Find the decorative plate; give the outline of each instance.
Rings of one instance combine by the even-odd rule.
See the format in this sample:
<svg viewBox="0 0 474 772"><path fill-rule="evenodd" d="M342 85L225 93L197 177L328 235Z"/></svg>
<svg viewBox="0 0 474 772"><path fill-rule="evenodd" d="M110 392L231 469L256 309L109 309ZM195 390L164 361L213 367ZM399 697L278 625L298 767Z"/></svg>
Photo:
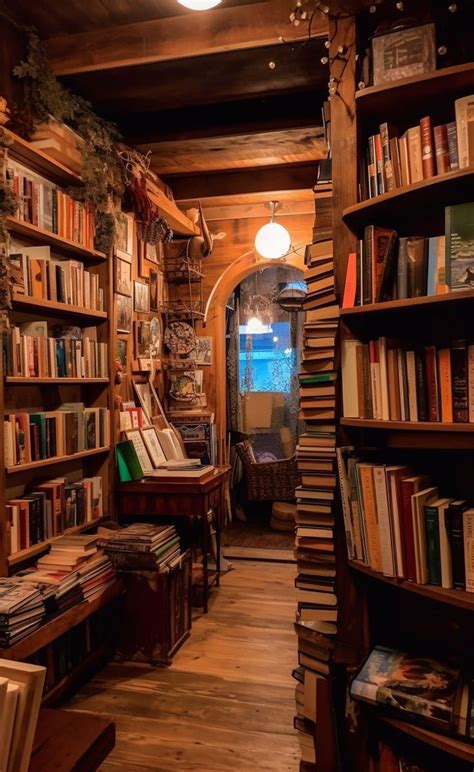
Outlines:
<svg viewBox="0 0 474 772"><path fill-rule="evenodd" d="M182 321L169 322L164 334L164 341L169 350L173 353L180 354L188 354L196 348L195 335L193 327L187 323Z"/></svg>
<svg viewBox="0 0 474 772"><path fill-rule="evenodd" d="M193 378L187 375L181 375L176 378L172 384L170 392L170 396L177 401L189 401L195 399L195 382Z"/></svg>

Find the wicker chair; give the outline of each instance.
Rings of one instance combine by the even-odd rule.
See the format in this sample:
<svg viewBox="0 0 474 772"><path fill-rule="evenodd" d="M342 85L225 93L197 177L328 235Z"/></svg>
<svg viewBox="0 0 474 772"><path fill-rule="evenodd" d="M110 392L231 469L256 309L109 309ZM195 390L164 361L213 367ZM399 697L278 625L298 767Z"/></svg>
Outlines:
<svg viewBox="0 0 474 772"><path fill-rule="evenodd" d="M247 500L252 501L293 501L295 497L295 488L302 482L296 466L296 456L284 459L261 463L256 461L250 441L246 440L235 445L236 449L243 466L246 483Z"/></svg>

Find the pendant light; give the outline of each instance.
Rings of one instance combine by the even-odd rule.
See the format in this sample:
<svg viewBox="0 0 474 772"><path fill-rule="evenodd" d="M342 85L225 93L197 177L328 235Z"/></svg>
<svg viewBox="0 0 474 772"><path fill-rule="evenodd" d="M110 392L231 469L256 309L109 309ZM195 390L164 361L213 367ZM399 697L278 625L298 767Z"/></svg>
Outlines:
<svg viewBox="0 0 474 772"><path fill-rule="evenodd" d="M213 8L220 4L223 0L178 0L178 3L187 8L194 11L199 11L208 10Z"/></svg>
<svg viewBox="0 0 474 772"><path fill-rule="evenodd" d="M261 227L256 235L255 242L256 251L263 257L269 259L278 259L283 257L289 252L291 245L291 238L287 229L283 226L275 221L275 213L279 202L272 200L269 204L271 211L271 217L270 222Z"/></svg>

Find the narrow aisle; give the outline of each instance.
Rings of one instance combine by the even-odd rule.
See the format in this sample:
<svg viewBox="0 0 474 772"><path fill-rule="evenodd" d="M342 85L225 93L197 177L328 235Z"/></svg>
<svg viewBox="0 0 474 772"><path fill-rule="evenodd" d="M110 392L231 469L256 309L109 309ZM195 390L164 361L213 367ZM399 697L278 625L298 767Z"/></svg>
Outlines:
<svg viewBox="0 0 474 772"><path fill-rule="evenodd" d="M192 636L177 655L171 668L152 668L148 665L111 663L96 675L68 704L70 708L104 714L116 720L117 745L100 770L155 770L159 772L172 772L176 770L220 772L263 770L274 772L296 772L299 768L299 751L296 733L293 729L295 683L290 673L296 664L296 642L293 627L295 605L293 582L296 568L292 564L234 561L234 570L223 576L221 587L214 595L208 616L201 615L194 621Z"/></svg>

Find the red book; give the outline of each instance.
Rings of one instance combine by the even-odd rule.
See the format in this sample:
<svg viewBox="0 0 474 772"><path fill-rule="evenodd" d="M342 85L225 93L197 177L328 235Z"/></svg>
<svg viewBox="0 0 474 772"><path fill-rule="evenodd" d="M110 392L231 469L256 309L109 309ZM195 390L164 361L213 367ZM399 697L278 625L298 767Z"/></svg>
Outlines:
<svg viewBox="0 0 474 772"><path fill-rule="evenodd" d="M422 159L423 177L426 179L435 176L435 166L434 147L432 127L431 123L431 119L428 115L420 120L421 139Z"/></svg>
<svg viewBox="0 0 474 772"><path fill-rule="evenodd" d="M342 305L342 308L350 308L354 307L355 303L357 279L356 253L350 253L348 256L344 293Z"/></svg>
<svg viewBox="0 0 474 772"><path fill-rule="evenodd" d="M419 475L412 477L401 479L401 519L402 525L401 529L402 543L402 548L404 560L405 576L408 581L416 582L416 566L413 523L412 510L412 503L411 496L428 486L429 482L428 477Z"/></svg>
<svg viewBox="0 0 474 772"><path fill-rule="evenodd" d="M432 422L438 422L440 419L438 381L436 346L425 346L425 363L426 379L428 406L428 420Z"/></svg>
<svg viewBox="0 0 474 772"><path fill-rule="evenodd" d="M434 135L434 140L437 175L448 173L451 169L447 129L447 124L442 124L444 125L435 126L433 131Z"/></svg>

